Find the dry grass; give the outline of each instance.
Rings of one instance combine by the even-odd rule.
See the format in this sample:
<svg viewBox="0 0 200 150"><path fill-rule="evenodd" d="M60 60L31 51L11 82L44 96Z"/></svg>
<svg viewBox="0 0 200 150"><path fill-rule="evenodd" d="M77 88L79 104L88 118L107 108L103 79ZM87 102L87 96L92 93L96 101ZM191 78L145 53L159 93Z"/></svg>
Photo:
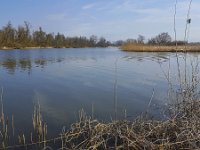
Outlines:
<svg viewBox="0 0 200 150"><path fill-rule="evenodd" d="M30 143L26 143L24 135L21 139L21 143L12 146L6 145L0 149L7 149L22 148L26 147L28 149L40 144L40 148L46 148L54 143L57 143L56 147L63 149L119 149L142 150L144 149L149 150L187 149L198 149L200 146L200 102L197 100L193 100L189 102L180 103L178 106L179 110L180 111L168 119L164 121L148 120L144 117L140 117L134 121L121 120L104 123L97 120L91 120L91 117L87 116L85 112L82 109L79 113L80 120L76 123L72 124L70 129L67 131L63 130L63 131L58 137L51 139L40 138L43 136L42 132L37 134L40 136L35 142L34 140ZM40 113L38 109L34 114L38 114L35 117L36 121L38 118L38 128L40 128L41 120ZM40 129L37 131L40 132Z"/></svg>
<svg viewBox="0 0 200 150"><path fill-rule="evenodd" d="M129 43L125 44L120 48L125 51L143 52L200 52L200 45L188 45L184 46L186 45L179 46L175 47L177 46L170 46L158 45L154 45L138 44L134 44Z"/></svg>

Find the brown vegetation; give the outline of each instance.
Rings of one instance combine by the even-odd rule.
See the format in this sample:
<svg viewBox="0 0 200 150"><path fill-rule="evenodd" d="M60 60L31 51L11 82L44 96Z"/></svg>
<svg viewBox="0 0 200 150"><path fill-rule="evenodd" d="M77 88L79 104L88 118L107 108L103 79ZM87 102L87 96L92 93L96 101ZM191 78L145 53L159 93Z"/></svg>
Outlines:
<svg viewBox="0 0 200 150"><path fill-rule="evenodd" d="M50 145L57 143L59 148L64 149L120 149L143 150L143 149L150 150L158 150L181 149L196 149L200 147L200 143L199 142L200 138L199 134L200 126L200 103L197 99L189 102L183 103L179 105L179 113L169 119L164 121L148 120L143 117L140 117L133 122L125 120L114 121L107 123L100 122L97 120L91 120L91 118L87 116L83 110L79 111L79 116L80 120L76 123L72 124L70 129L67 131L63 131L58 137L51 139L46 139L42 132L42 127L41 129L41 134L39 129L38 132L39 141L35 141L32 139L31 143L26 143L24 135L19 139L19 145L7 146L4 144L2 145L4 149L23 148L31 148L40 146L41 147L46 148ZM39 128L41 123L39 123ZM45 138L40 138L43 136Z"/></svg>
<svg viewBox="0 0 200 150"><path fill-rule="evenodd" d="M143 52L200 52L200 45L182 45L176 46L168 45L170 46L162 45L155 45L141 44L131 43L127 43L123 45L122 44L121 49L125 51Z"/></svg>

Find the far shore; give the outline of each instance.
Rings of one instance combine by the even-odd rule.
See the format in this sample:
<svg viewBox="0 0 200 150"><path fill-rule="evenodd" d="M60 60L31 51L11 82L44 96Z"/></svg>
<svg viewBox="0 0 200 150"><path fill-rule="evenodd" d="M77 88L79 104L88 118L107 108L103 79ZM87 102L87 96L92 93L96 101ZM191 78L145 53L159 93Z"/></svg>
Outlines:
<svg viewBox="0 0 200 150"><path fill-rule="evenodd" d="M105 48L112 47L114 46L110 46L106 47L0 47L0 50L21 50L36 49L48 49L59 48L57 49L66 48Z"/></svg>
<svg viewBox="0 0 200 150"><path fill-rule="evenodd" d="M47 49L45 48L50 49L55 47L0 47L0 50L14 50L19 49L23 50L30 49Z"/></svg>
<svg viewBox="0 0 200 150"><path fill-rule="evenodd" d="M136 52L200 52L200 45L187 45L175 46L175 45L173 46L155 45L138 44L123 44L125 45L121 46L121 50L125 51Z"/></svg>

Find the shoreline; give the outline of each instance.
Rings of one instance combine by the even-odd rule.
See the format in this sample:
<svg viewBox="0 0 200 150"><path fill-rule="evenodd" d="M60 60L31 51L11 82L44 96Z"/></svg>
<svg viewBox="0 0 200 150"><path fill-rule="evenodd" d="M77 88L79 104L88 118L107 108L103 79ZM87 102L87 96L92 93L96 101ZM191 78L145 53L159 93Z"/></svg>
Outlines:
<svg viewBox="0 0 200 150"><path fill-rule="evenodd" d="M122 46L119 48L123 51L134 52L183 52L181 53L188 52L200 52L200 45L190 45L174 46L165 46L161 45L163 46L155 45L157 46L153 45L140 45L126 44Z"/></svg>
<svg viewBox="0 0 200 150"><path fill-rule="evenodd" d="M0 50L22 50L35 49L51 49L55 47L0 47Z"/></svg>
<svg viewBox="0 0 200 150"><path fill-rule="evenodd" d="M79 48L110 48L108 47L23 47L19 48L13 47L0 47L0 50L22 50L37 49L55 49L53 48L57 49L61 49L74 48L74 49Z"/></svg>

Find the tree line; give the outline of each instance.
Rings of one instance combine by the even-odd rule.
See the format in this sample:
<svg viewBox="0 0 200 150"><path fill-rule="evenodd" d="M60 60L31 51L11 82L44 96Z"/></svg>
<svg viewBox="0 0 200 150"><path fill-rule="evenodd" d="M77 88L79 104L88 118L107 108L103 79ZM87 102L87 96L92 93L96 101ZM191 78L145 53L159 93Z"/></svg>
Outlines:
<svg viewBox="0 0 200 150"><path fill-rule="evenodd" d="M178 44L176 45L184 45L188 43L187 41L173 41L171 36L166 32L163 32L159 34L154 37L153 37L149 39L145 42L145 36L141 35L140 36L139 34L137 39L128 39L122 43L122 42L121 40L122 45L125 44L140 44L155 45L165 45L167 46L174 45ZM189 44L193 44L195 43L191 43Z"/></svg>
<svg viewBox="0 0 200 150"><path fill-rule="evenodd" d="M113 45L103 37L99 38L97 36L93 35L88 38L84 36L76 37L67 37L63 34L59 33L56 34L52 33L47 33L43 31L42 27L39 27L39 29L34 31L31 31L30 25L28 22L24 22L24 25L20 25L16 28L10 23L12 22L8 22L7 24L0 29L0 46L1 48L6 47L11 48L15 48L36 47L45 47L64 48L62 47L69 48L94 47L105 47Z"/></svg>

